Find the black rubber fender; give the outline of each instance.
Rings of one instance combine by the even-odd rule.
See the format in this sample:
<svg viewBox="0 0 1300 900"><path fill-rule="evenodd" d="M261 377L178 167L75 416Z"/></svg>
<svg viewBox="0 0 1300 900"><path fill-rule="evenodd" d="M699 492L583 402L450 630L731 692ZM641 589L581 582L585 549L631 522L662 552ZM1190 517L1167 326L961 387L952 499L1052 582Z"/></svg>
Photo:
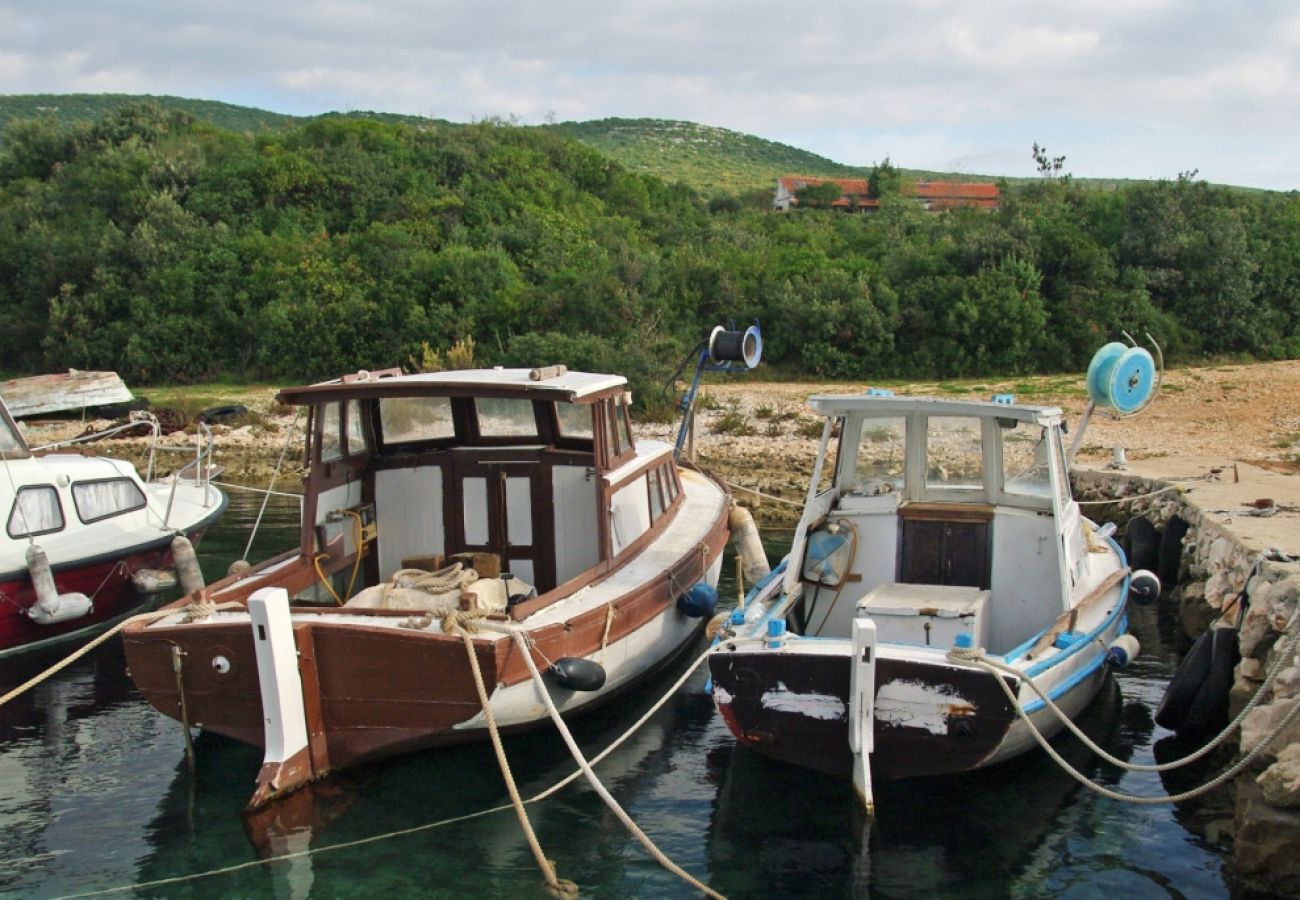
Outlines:
<svg viewBox="0 0 1300 900"><path fill-rule="evenodd" d="M1177 730L1180 736L1209 737L1223 729L1228 724L1229 694L1235 678L1235 667L1239 660L1238 633L1236 628L1219 628L1210 630L1212 650L1208 672L1186 714L1181 725Z"/></svg>
<svg viewBox="0 0 1300 900"><path fill-rule="evenodd" d="M1167 522L1160 540L1156 573L1165 591L1173 588L1177 583L1180 570L1183 549L1182 543L1190 524L1180 516L1174 515Z"/></svg>
<svg viewBox="0 0 1300 900"><path fill-rule="evenodd" d="M1154 716L1155 722L1162 727L1176 731L1180 729L1209 672L1213 650L1211 631L1207 631L1197 638L1175 670Z"/></svg>
<svg viewBox="0 0 1300 900"><path fill-rule="evenodd" d="M1160 544L1160 534L1149 520L1141 516L1136 516L1129 520L1127 527L1127 539L1128 561L1132 569L1148 569L1154 571L1158 568L1158 552Z"/></svg>

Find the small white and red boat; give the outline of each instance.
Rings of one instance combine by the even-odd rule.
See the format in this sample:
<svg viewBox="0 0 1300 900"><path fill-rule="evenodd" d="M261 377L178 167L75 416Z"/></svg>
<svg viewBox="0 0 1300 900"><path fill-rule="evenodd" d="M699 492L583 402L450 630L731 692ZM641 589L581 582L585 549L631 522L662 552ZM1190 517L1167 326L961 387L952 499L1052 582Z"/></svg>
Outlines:
<svg viewBox="0 0 1300 900"><path fill-rule="evenodd" d="M123 633L130 673L145 696L161 713L266 750L252 808L332 771L419 748L487 738L489 726L475 681L484 688L495 725L509 732L549 721L542 690L567 714L607 700L671 661L698 637L717 597L715 588L729 531L729 496L702 472L679 467L670 443L632 439L626 381L622 376L567 371L562 366L543 369L481 369L412 375L367 373L281 392L280 399L309 411L301 546L174 604L175 616L131 624ZM533 677L523 646L545 678Z"/></svg>
<svg viewBox="0 0 1300 900"><path fill-rule="evenodd" d="M164 572L172 565L173 543L178 536L195 539L225 511L226 496L208 482L210 448L196 451L195 462L176 475L156 480L142 479L132 463L102 455L30 448L4 403L0 400L0 511L6 523L0 538L0 658L85 637L116 622L148 602L158 584L170 581Z"/></svg>

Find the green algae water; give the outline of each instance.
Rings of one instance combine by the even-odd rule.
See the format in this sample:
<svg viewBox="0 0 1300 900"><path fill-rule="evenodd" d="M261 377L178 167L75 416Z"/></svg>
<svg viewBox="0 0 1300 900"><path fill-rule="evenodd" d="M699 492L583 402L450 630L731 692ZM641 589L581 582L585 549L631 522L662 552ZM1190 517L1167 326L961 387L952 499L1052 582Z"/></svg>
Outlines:
<svg viewBox="0 0 1300 900"><path fill-rule="evenodd" d="M195 738L196 770L188 769L181 727L150 708L127 678L120 643L112 641L0 711L0 894L42 898L118 889L137 897L548 897L513 813L508 809L434 828L422 827L509 804L488 743L414 754L325 780L254 821L242 813L262 758L260 750L204 733ZM766 760L738 748L711 705L702 668L648 723L596 769L606 786L661 849L692 874L730 897L1208 897L1228 894L1224 857L1186 827L1202 811L1180 806L1136 807L1105 799L1080 786L1039 751L999 767L959 777L877 785L877 822L867 829L848 783ZM689 896L688 888L654 862L581 780L528 810L541 844L560 872L590 898ZM1130 614L1144 652L1130 669L1113 677L1081 724L1115 756L1143 762L1171 740L1151 719L1176 659L1153 606ZM539 793L575 769L559 736L546 727L505 742L523 796ZM599 753L657 699L685 668L685 662L633 694L570 724L587 755ZM209 579L241 555L262 498L238 491L226 516L198 548ZM1156 774L1122 773L1094 760L1069 736L1054 743L1081 772L1113 789L1145 795L1183 789L1214 774L1203 770L1166 786ZM251 557L261 559L297 542L298 506L291 498L273 498ZM0 688L7 689L39 669L36 660L0 669ZM784 551L789 534L768 539L773 561Z"/></svg>

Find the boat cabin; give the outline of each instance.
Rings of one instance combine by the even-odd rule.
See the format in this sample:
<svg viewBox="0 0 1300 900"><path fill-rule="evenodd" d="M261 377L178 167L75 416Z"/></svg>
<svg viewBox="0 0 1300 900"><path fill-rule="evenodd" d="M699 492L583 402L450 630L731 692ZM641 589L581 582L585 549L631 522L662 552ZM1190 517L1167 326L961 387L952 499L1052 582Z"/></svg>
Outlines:
<svg viewBox="0 0 1300 900"><path fill-rule="evenodd" d="M1061 410L1014 403L1006 395L984 402L874 395L816 396L809 403L826 421L804 517L795 539L784 590L792 596L802 593L790 622L796 633L819 637L848 637L855 614L874 618L882 641L945 647L962 631L993 653L1012 655L1066 608L1074 584L1086 578L1087 553L1084 526L1070 492Z"/></svg>
<svg viewBox="0 0 1300 900"><path fill-rule="evenodd" d="M510 614L519 619L609 571L649 542L681 503L682 487L669 444L633 441L625 379L619 376L550 369L492 369L423 374L361 373L334 382L281 391L282 401L308 407L307 478L301 552L316 559L321 578L296 599L344 603L361 588L384 583L415 560L490 562L525 585L528 598L511 605Z"/></svg>

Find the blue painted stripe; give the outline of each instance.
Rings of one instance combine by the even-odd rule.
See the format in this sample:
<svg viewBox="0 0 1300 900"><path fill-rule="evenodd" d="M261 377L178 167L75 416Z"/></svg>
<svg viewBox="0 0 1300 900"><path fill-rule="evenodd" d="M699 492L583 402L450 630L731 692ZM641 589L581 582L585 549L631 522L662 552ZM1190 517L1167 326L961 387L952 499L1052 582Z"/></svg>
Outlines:
<svg viewBox="0 0 1300 900"><path fill-rule="evenodd" d="M1085 680L1089 678L1105 663L1107 653L1103 652L1097 655L1088 665L1054 688L1046 692L1054 702ZM1041 699L1036 699L1024 706L1023 711L1025 715L1030 715L1047 706Z"/></svg>

